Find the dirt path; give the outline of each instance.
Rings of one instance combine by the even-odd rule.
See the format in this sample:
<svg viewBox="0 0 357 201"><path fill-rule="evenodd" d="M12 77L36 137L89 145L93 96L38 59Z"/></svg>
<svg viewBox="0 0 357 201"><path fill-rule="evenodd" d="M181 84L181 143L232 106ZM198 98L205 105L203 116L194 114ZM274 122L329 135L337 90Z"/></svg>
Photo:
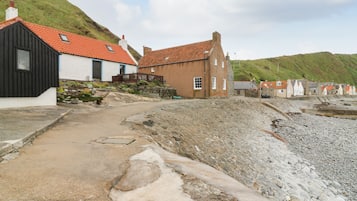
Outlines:
<svg viewBox="0 0 357 201"><path fill-rule="evenodd" d="M102 201L109 200L106 184L116 176L120 164L131 156L141 151L140 146L149 143L145 138L121 123L125 118L134 114L149 110L159 105L165 104L167 102L158 102L132 103L128 104L112 101L110 106L103 108L95 108L91 107L79 109L75 109L72 113L54 127L35 140L33 144L25 147L20 152L19 157L6 163L0 164L0 201L18 200L34 201L65 200L95 200ZM137 141L129 145L111 144L102 144L94 141L107 136L121 136L133 138Z"/></svg>

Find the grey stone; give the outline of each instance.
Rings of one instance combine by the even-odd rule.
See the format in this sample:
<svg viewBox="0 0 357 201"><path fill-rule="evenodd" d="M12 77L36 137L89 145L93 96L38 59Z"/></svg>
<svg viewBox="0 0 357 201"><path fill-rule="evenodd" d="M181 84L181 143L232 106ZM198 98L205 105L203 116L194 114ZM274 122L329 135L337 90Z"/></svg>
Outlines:
<svg viewBox="0 0 357 201"><path fill-rule="evenodd" d="M155 181L161 176L161 172L160 167L156 164L141 160L132 160L134 161L130 161L130 165L126 172L121 178L118 183L114 186L115 189L123 191L130 191L138 188L143 187Z"/></svg>

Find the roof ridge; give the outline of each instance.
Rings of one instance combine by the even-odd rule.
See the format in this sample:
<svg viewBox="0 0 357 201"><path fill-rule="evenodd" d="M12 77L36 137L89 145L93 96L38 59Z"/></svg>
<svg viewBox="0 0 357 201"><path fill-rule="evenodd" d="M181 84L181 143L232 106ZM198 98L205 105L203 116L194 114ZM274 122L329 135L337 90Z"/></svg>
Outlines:
<svg viewBox="0 0 357 201"><path fill-rule="evenodd" d="M119 44L110 42L103 40L79 34L68 31L63 30L56 28L44 25L31 22L29 22L24 20L20 21L24 23L24 24L28 24L42 27L47 29L51 29L64 34L74 35L78 35L77 36L90 39L103 42L104 43L114 45L120 46Z"/></svg>
<svg viewBox="0 0 357 201"><path fill-rule="evenodd" d="M188 44L180 45L172 47L155 50L150 51L152 52L155 52L164 50L168 50L172 49L181 48L189 46L196 45L204 43L212 42L212 40L206 40L208 41L204 41L192 43Z"/></svg>

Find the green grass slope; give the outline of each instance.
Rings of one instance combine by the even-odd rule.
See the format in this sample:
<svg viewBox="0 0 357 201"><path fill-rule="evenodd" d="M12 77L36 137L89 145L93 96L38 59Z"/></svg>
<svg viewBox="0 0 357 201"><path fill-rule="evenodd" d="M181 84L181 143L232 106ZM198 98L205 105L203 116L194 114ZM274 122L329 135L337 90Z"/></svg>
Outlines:
<svg viewBox="0 0 357 201"><path fill-rule="evenodd" d="M301 79L303 78L314 81L326 82L331 81L338 83L342 83L357 84L357 54L348 55L344 54L332 54L328 52L319 52L321 53L302 54L291 56L286 56L255 60L237 60L231 61L234 72L235 80L269 80L273 81L277 80L296 79Z"/></svg>
<svg viewBox="0 0 357 201"><path fill-rule="evenodd" d="M73 5L66 0L16 0L15 5L19 10L19 16L23 19L27 21L47 26L90 37L106 41L113 43L117 43L120 39L106 28L96 23L77 7ZM0 12L0 21L5 21L5 11L9 5L9 0L0 0L0 9L3 12ZM129 47L129 50L133 55L138 60L140 57L139 53L131 47Z"/></svg>

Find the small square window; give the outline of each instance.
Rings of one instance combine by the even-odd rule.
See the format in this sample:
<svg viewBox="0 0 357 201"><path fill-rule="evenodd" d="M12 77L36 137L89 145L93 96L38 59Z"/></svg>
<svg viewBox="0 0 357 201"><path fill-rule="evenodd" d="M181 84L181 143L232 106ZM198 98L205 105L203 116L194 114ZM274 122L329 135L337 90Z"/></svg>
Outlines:
<svg viewBox="0 0 357 201"><path fill-rule="evenodd" d="M60 37L62 41L67 42L69 42L69 40L67 36L68 35L63 34L59 34Z"/></svg>
<svg viewBox="0 0 357 201"><path fill-rule="evenodd" d="M227 85L226 79L223 79L223 90L226 90L227 88L226 84Z"/></svg>
<svg viewBox="0 0 357 201"><path fill-rule="evenodd" d="M109 50L107 51L114 52L113 48L109 45L106 45L106 48Z"/></svg>
<svg viewBox="0 0 357 201"><path fill-rule="evenodd" d="M223 60L222 62L222 68L226 67L225 66L225 64Z"/></svg>
<svg viewBox="0 0 357 201"><path fill-rule="evenodd" d="M202 89L202 78L200 77L194 77L194 81L193 79L194 83L194 88L195 90L200 89Z"/></svg>
<svg viewBox="0 0 357 201"><path fill-rule="evenodd" d="M17 49L17 69L21 70L25 70L29 71L30 69L30 52L25 50Z"/></svg>
<svg viewBox="0 0 357 201"><path fill-rule="evenodd" d="M218 61L215 57L214 64L216 67L218 65Z"/></svg>

